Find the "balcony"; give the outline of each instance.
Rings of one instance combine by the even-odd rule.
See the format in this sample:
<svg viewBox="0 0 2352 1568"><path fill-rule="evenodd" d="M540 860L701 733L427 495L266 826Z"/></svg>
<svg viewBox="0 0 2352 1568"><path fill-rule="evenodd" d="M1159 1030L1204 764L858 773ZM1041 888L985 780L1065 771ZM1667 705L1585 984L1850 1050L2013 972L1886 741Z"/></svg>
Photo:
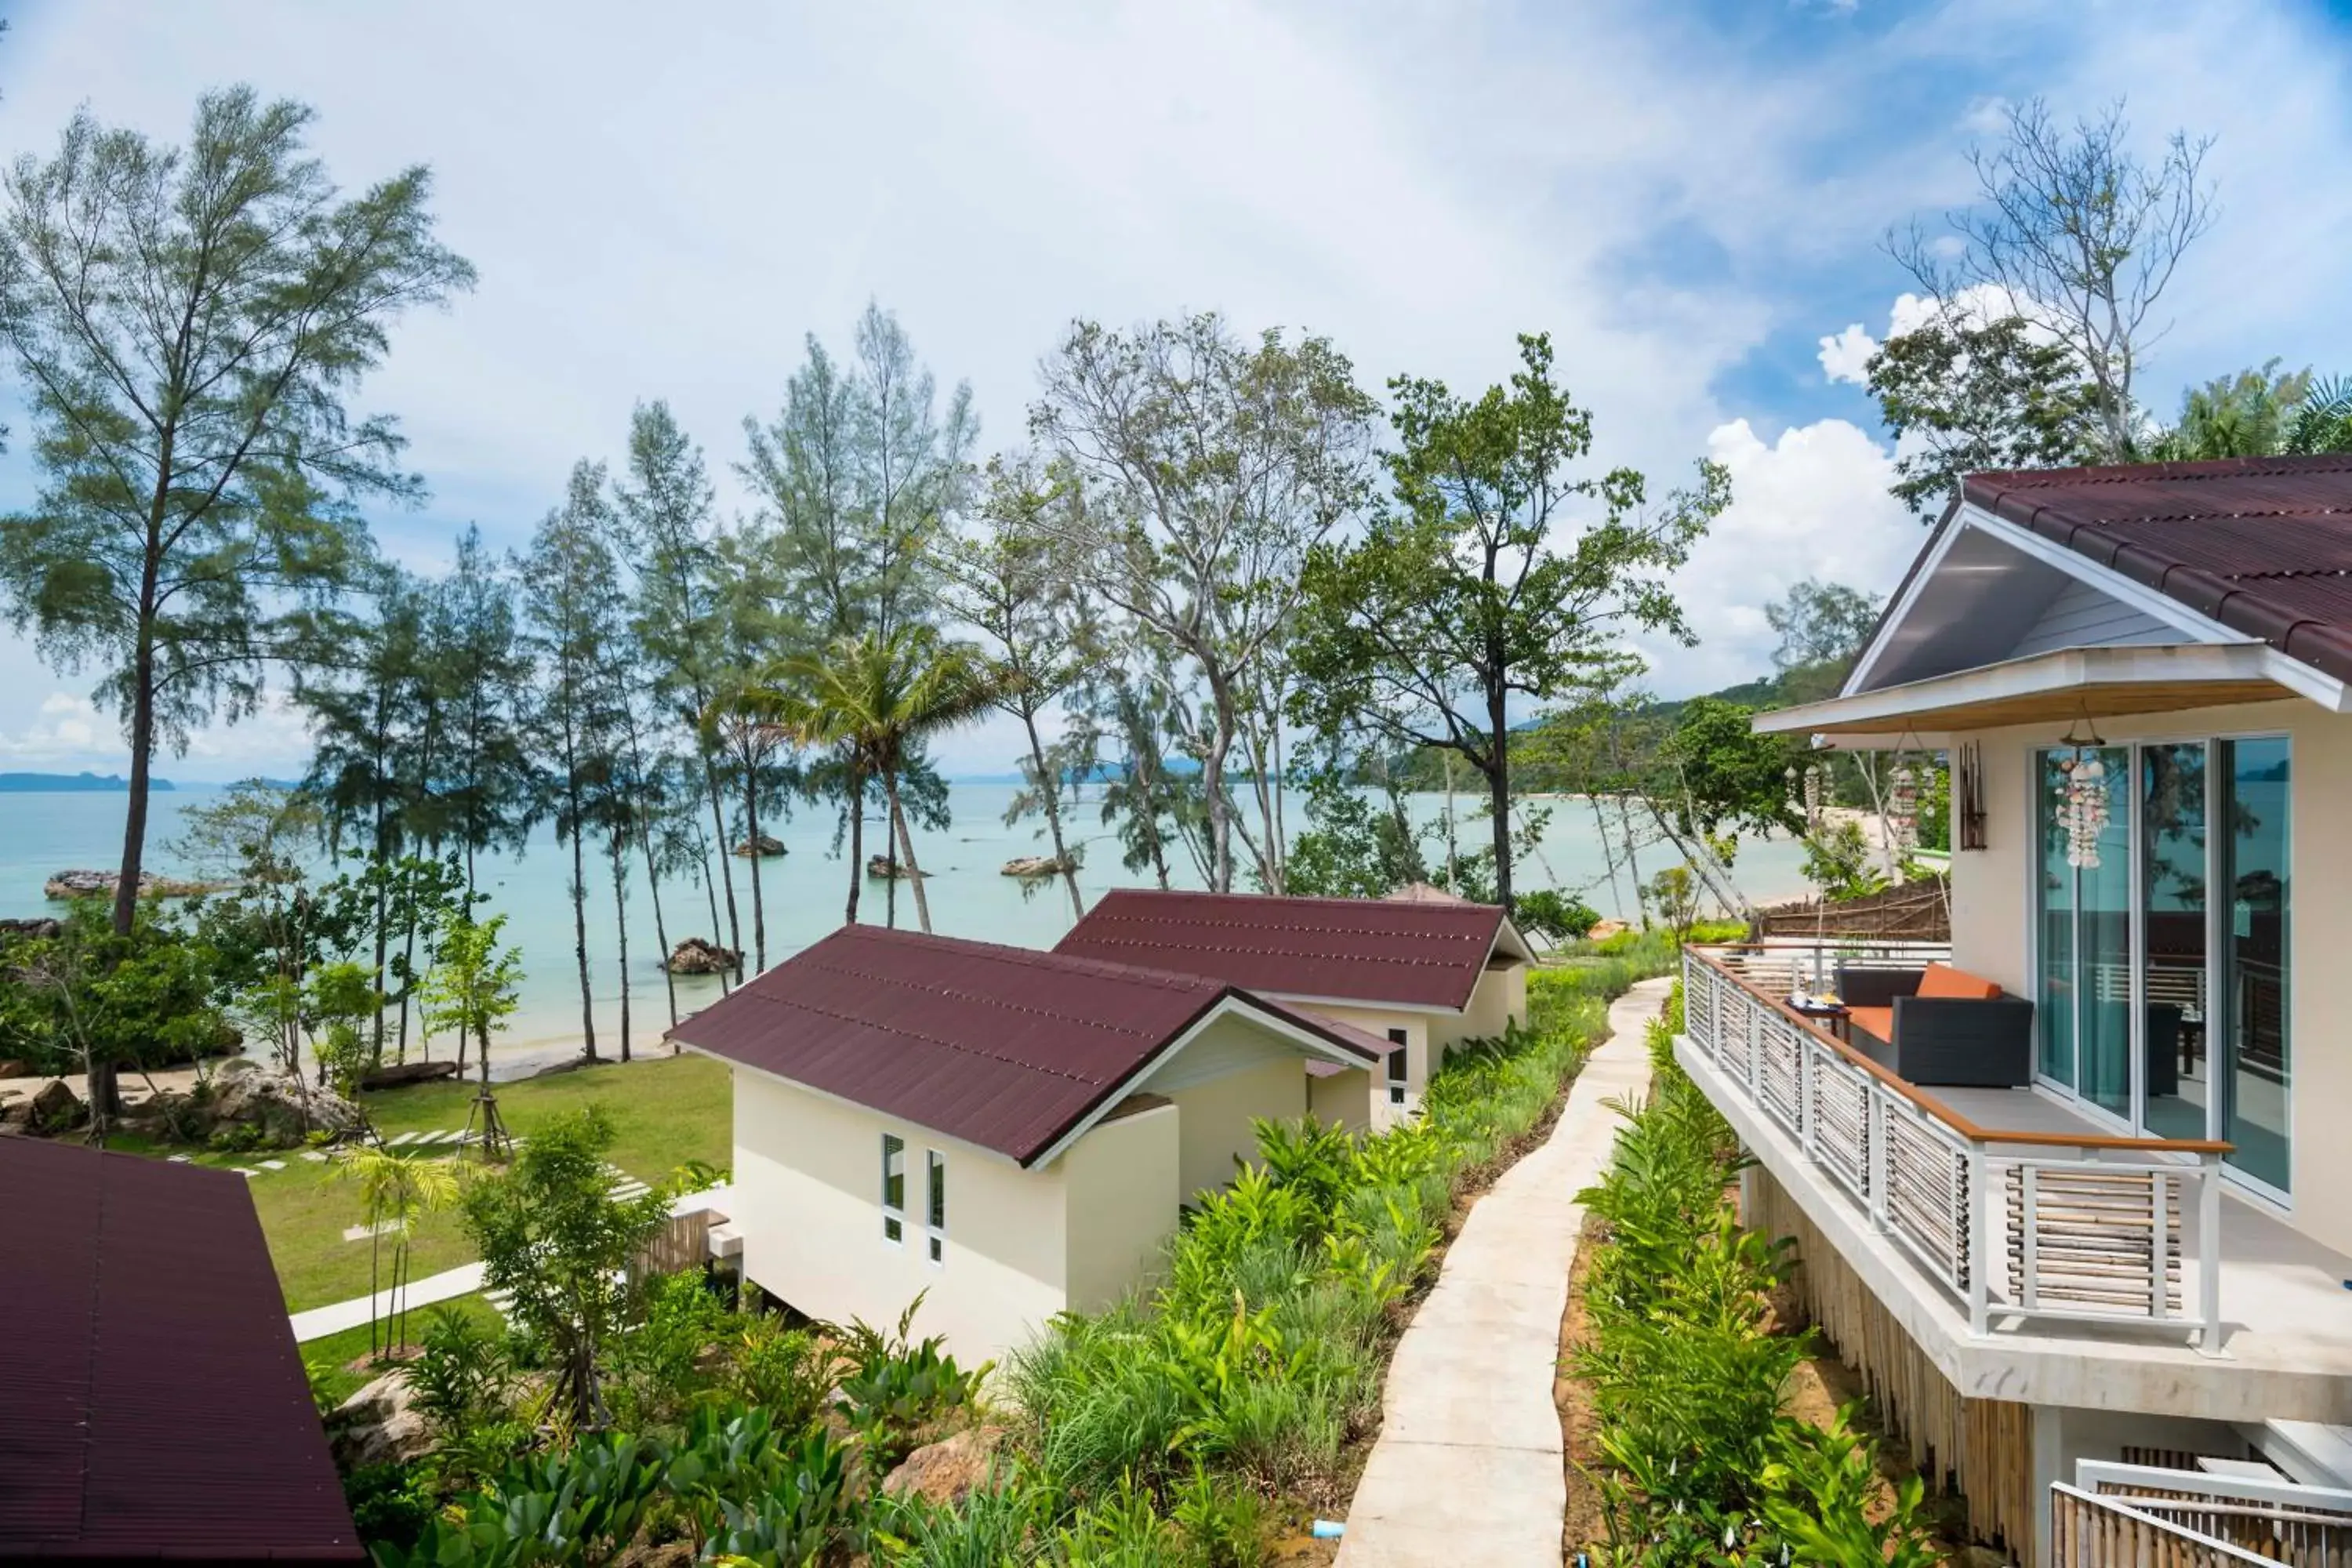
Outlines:
<svg viewBox="0 0 2352 1568"><path fill-rule="evenodd" d="M1794 943L1685 952L1685 1024L1677 1056L1765 1171L1962 1394L2256 1422L2271 1416L2338 1422L2352 1418L2352 1316L2345 1292L2352 1263L2226 1189L2220 1143L2121 1137L2080 1117L2058 1099L2029 1089L1925 1088L1906 1081L1787 1005L1793 979L1823 982L1842 964L1916 968L1944 950Z"/></svg>
<svg viewBox="0 0 2352 1568"><path fill-rule="evenodd" d="M2218 1475L2124 1464L2085 1462L2079 1465L2074 1484L2054 1483L2050 1493L2050 1562L2057 1568L2116 1568L2125 1564L2160 1563L2199 1568L2249 1563L2289 1563L2300 1568L2336 1568L2352 1558L2352 1493L2241 1474Z"/></svg>

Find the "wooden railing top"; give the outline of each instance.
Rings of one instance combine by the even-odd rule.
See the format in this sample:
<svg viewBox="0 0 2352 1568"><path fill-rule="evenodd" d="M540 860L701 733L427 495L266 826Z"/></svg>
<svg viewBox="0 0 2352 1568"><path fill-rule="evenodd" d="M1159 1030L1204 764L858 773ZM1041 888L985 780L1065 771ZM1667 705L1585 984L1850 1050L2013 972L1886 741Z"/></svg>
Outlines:
<svg viewBox="0 0 2352 1568"><path fill-rule="evenodd" d="M2165 1140L2106 1134L2013 1131L1981 1127L1830 1032L1822 1023L1795 1010L1783 999L1749 984L1746 977L1704 948L1690 947L1685 952L1830 1048L1844 1061L1870 1076L1927 1116L1972 1142L2166 1154L2221 1155L2233 1150L2231 1142L2213 1140ZM1757 951L1755 944L1729 944L1724 951Z"/></svg>

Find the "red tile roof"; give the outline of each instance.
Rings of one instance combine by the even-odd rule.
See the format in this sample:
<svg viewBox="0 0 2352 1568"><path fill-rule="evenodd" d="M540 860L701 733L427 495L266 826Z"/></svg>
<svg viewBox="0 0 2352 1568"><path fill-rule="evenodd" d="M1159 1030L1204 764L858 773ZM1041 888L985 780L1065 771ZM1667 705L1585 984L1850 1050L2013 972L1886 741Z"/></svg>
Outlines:
<svg viewBox="0 0 2352 1568"><path fill-rule="evenodd" d="M1032 1163L1213 1008L1231 998L1361 1058L1374 1053L1328 1021L1249 995L1213 979L981 942L852 924L836 931L674 1027L671 1037L698 1049Z"/></svg>
<svg viewBox="0 0 2352 1568"><path fill-rule="evenodd" d="M1055 948L1055 952L1208 975L1261 993L1360 1004L1457 1009L1467 1006L1504 920L1500 907L1457 902L1296 898L1116 889L1104 894Z"/></svg>
<svg viewBox="0 0 2352 1568"><path fill-rule="evenodd" d="M305 1376L277 1277L244 1179L233 1173L17 1137L0 1140L0 1555L346 1563L364 1561Z"/></svg>
<svg viewBox="0 0 2352 1568"><path fill-rule="evenodd" d="M2331 455L1978 474L1965 479L1965 500L2038 533L2339 679L2352 679L2352 456Z"/></svg>

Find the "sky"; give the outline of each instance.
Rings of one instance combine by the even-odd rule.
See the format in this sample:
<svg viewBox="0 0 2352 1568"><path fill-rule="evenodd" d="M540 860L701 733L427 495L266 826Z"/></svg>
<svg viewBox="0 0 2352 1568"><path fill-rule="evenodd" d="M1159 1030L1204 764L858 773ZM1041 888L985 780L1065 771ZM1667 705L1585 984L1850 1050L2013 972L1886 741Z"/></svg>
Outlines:
<svg viewBox="0 0 2352 1568"><path fill-rule="evenodd" d="M1277 326L1332 338L1370 390L1408 372L1473 392L1509 374L1518 331L1551 333L1559 379L1595 419L1594 466L1635 465L1661 494L1709 456L1730 468L1735 500L1678 581L1697 647L1653 647L1652 688L1670 697L1733 684L1766 668L1773 644L1763 607L1808 575L1886 591L1922 541L1923 526L1886 495L1893 452L1856 374L1906 291L1883 236L1969 199L1967 153L2010 104L2039 94L2065 117L2121 99L2149 151L2176 126L2210 136L2220 220L2175 279L2147 384L2168 412L2184 385L2270 358L2352 372L2352 312L2343 309L2342 237L2351 227L2352 18L2306 0L2262 5L1754 0L1483 4L1475 0L795 5L415 3L372 7L246 0L0 2L0 157L47 153L77 105L167 142L182 138L200 91L240 80L317 108L314 146L346 188L429 163L442 237L479 268L476 290L404 322L353 406L398 416L430 500L371 520L385 552L420 569L445 563L464 524L520 547L578 458L618 458L634 402L663 396L706 450L726 510L740 510L744 416L771 416L812 332L839 349L869 300L895 311L942 384L971 383L987 452L1019 441L1040 358L1075 317L1123 324L1213 308L1245 332ZM0 769L120 771L128 754L89 673L55 670L0 626ZM159 772L193 781L299 772L309 747L299 717L276 704L239 725L210 727ZM18 391L0 364L0 513L36 493ZM1013 736L986 725L939 748L949 773L1007 772Z"/></svg>

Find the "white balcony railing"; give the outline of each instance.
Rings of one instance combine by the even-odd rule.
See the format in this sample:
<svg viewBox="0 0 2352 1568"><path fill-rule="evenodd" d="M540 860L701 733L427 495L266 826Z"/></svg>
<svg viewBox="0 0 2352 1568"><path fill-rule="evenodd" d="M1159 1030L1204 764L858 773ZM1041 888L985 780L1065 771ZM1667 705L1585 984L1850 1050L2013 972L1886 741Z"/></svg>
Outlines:
<svg viewBox="0 0 2352 1568"><path fill-rule="evenodd" d="M2057 1568L2123 1568L2153 1563L2197 1568L2242 1563L2291 1564L2297 1568L2340 1568L2352 1559L2352 1493L2272 1479L2088 1461L2078 1464L2074 1484L2054 1483L2051 1491L2051 1563Z"/></svg>
<svg viewBox="0 0 2352 1568"><path fill-rule="evenodd" d="M1846 952L1809 946L1684 952L1685 1037L1748 1103L1789 1135L1811 1163L1930 1279L1964 1305L1973 1334L2042 1319L2182 1325L2208 1352L2219 1351L2221 1143L2072 1133L2022 1132L1980 1128L1849 1046L1787 1005L1792 978L1825 984L1824 965L1922 963L1937 952Z"/></svg>

